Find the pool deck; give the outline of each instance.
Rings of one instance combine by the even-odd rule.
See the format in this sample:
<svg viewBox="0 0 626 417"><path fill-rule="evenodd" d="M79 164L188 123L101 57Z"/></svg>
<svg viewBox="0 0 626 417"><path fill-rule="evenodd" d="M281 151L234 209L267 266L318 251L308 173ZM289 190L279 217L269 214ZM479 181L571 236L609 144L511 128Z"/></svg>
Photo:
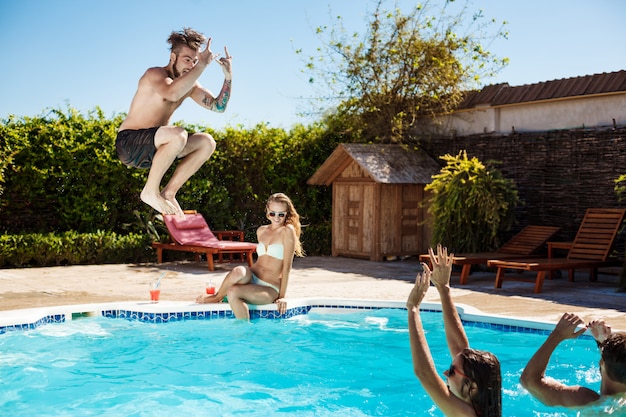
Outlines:
<svg viewBox="0 0 626 417"><path fill-rule="evenodd" d="M205 262L175 262L160 264L82 265L39 268L0 269L0 311L40 307L122 301L143 301L149 299L148 283L166 272L161 285L161 301L192 301L204 291L204 283L210 279L218 285L227 272L239 263L217 263L215 272L208 272ZM568 282L566 277L545 281L542 294L533 294L533 284L506 280L501 289L494 289L495 274L491 272L478 272L471 274L467 286L458 285L458 275L452 276L453 298L458 305L468 305L485 313L525 320L556 322L564 312L576 313L587 320L603 318L616 330L626 330L626 293L616 292L619 268L601 270L598 281L590 282L586 271L577 271L575 282ZM338 257L308 257L295 259L287 295L287 299L314 297L404 301L409 293L416 273L421 268L416 260L374 262L366 260ZM438 302L439 298L436 290L431 287L424 301Z"/></svg>

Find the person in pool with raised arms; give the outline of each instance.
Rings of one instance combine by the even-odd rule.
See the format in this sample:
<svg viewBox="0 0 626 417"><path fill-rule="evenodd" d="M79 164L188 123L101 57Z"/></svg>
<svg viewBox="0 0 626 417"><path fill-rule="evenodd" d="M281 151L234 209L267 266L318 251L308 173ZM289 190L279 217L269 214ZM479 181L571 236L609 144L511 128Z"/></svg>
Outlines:
<svg viewBox="0 0 626 417"><path fill-rule="evenodd" d="M432 247L429 250L432 272L426 264L422 262L423 272L417 273L416 282L407 300L409 337L413 362L414 372L428 394L437 406L446 416L501 417L501 381L500 364L496 356L489 352L470 348L468 339L450 293L451 289L449 283L452 267L453 254L447 255L447 249L439 245L435 256ZM437 373L422 325L419 307L432 281L440 295L446 338L452 361L448 370L443 373L447 379L447 384Z"/></svg>
<svg viewBox="0 0 626 417"><path fill-rule="evenodd" d="M284 300L294 256L305 256L300 241L301 230L300 217L293 205L292 201L284 193L275 193L270 196L266 203L266 216L271 224L260 226L257 230L257 260L251 267L243 266L238 266L228 273L215 295L202 295L197 298L197 303L217 303L222 301L226 295L236 319L250 319L248 304L258 305L276 303L281 314L285 313L287 304Z"/></svg>
<svg viewBox="0 0 626 417"><path fill-rule="evenodd" d="M545 405L575 408L586 406L606 406L614 409L619 408L624 416L626 409L626 332L612 332L611 327L601 320L593 320L586 327L582 318L575 314L565 313L556 325L554 329L528 362L520 378L521 383L531 394ZM574 339L584 333L589 328L601 352L599 367L601 377L600 392L586 387L575 385L568 385L546 376L546 369L552 354L559 344L567 339Z"/></svg>
<svg viewBox="0 0 626 417"><path fill-rule="evenodd" d="M185 27L183 31L171 33L168 40L171 46L169 62L165 67L154 67L147 69L140 79L127 116L119 127L116 142L116 150L119 158L127 166L143 169L150 169L146 183L140 195L141 200L162 214L176 214L185 216L176 198L176 194L185 182L210 158L216 147L215 141L211 135L203 132L189 133L182 127L170 125L170 119L175 110L189 97L204 108L217 112L224 112L231 94L232 75L231 58L225 46L225 56L218 59L219 55L211 51L211 37L207 41L203 34ZM225 77L220 93L215 96L198 82L200 76L210 63L215 60L220 65ZM161 191L160 186L164 175L176 159L181 159L170 179ZM201 46L206 40L206 47L201 51Z"/></svg>

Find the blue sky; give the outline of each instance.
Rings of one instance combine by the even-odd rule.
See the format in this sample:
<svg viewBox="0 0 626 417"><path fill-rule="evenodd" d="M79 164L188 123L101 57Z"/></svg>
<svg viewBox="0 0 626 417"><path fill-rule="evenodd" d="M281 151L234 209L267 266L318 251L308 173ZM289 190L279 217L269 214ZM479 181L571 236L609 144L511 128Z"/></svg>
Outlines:
<svg viewBox="0 0 626 417"><path fill-rule="evenodd" d="M225 45L233 57L233 93L227 111L222 114L205 111L190 100L180 107L172 119L212 126L218 130L228 125L250 127L258 123L287 128L296 123L308 123L297 114L308 109L309 98L316 93L302 73L303 61L294 51L302 48L305 55L312 55L320 44L314 32L317 26L331 24L333 16L342 15L349 30L364 32L367 15L374 7L372 0L225 0L218 1L202 0L0 0L0 43L2 47L0 119L12 114L19 116L35 116L45 113L47 109L73 107L84 113L100 106L107 116L127 111L139 78L148 67L167 65L169 49L166 40L170 32L186 26L192 27L213 38L212 50L222 53ZM489 49L493 54L510 59L510 64L493 79L485 80L487 84L502 82L517 85L626 69L624 46L626 39L626 1L616 0L473 0L473 8L482 10L487 17L508 22L509 39L496 41ZM217 65L211 65L199 81L213 92L218 92L224 78ZM397 4L405 10L417 2L406 0L398 0Z"/></svg>

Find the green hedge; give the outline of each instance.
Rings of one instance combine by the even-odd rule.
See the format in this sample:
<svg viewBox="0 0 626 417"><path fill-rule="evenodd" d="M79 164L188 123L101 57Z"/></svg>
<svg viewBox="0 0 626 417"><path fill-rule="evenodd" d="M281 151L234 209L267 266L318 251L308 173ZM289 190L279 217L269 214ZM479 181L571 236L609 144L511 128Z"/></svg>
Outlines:
<svg viewBox="0 0 626 417"><path fill-rule="evenodd" d="M135 222L134 211L149 213L153 210L139 200L139 195L147 178L148 170L129 169L120 162L115 152L116 127L122 122L122 115L107 119L98 108L85 116L70 108L66 111L54 110L43 116L18 118L10 117L0 123L0 230L11 233L78 231L89 233L98 230L125 232L125 225ZM183 125L188 131L205 131L213 135L218 143L215 153L183 187L177 196L182 208L197 210L206 216L211 226L217 229L255 229L264 222L264 202L273 192L283 192L290 196L307 222L315 224L328 218L331 211L331 193L328 187L309 186L306 182L339 143L336 139L328 136L322 127L297 125L288 131L260 124L250 129L230 128L217 132L203 126ZM164 185L173 171L173 166L164 178Z"/></svg>
<svg viewBox="0 0 626 417"><path fill-rule="evenodd" d="M154 250L149 246L150 242L148 235L132 233L124 235L119 235L113 232L107 232L101 231L83 234L71 231L62 233L7 235L0 236L0 267L48 266L86 264L123 263L148 262L155 259Z"/></svg>
<svg viewBox="0 0 626 417"><path fill-rule="evenodd" d="M149 171L128 168L120 162L115 152L116 129L123 119L123 114L107 118L99 108L84 115L69 107L65 110L55 109L34 117L9 117L0 122L0 231L4 236L0 265L53 265L72 263L108 262L106 255L120 260L127 256L120 253L96 255L90 246L97 243L82 242L77 236L121 236L130 233L129 240L138 239L132 234L149 235L143 219L153 218L156 213L138 198ZM203 214L212 228L218 230L232 229L245 230L247 240L256 240L255 230L265 222L264 202L273 192L283 192L291 197L303 220L305 249L311 255L330 254L331 187L309 186L306 182L342 140L327 132L321 125L295 126L288 131L261 124L249 129L233 128L215 131L206 126L180 124L189 131L204 131L213 135L217 143L217 149L211 159L179 190L178 199L183 208L196 210ZM146 245L123 251L143 260L150 247ZM60 248L68 239L72 236L72 248ZM164 178L164 185L173 171L173 166Z"/></svg>
<svg viewBox="0 0 626 417"><path fill-rule="evenodd" d="M70 232L41 234L37 233L0 236L0 268L15 267L44 266L119 263L133 263L152 262L156 261L156 252L150 246L152 239L148 233L132 233L121 235L111 232L79 233L71 231ZM307 254L326 255L330 246L331 225L329 221L324 225L313 227L309 226L304 228L303 241L304 247ZM173 256L177 259L192 259L193 255L167 252L168 257Z"/></svg>

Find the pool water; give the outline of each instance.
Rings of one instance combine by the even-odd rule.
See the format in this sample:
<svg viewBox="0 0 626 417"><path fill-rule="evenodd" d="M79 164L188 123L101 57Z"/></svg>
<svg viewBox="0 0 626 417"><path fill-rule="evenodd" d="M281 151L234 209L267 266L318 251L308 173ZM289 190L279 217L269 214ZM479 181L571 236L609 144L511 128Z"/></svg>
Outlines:
<svg viewBox="0 0 626 417"><path fill-rule="evenodd" d="M406 310L383 309L341 314L312 313L284 320L256 320L245 322L228 319L193 320L156 324L105 318L86 318L62 324L52 324L28 331L9 332L0 336L0 416L234 416L442 416L413 374L408 338ZM503 416L572 416L572 410L545 407L531 397L519 384L519 377L526 363L545 338L546 334L506 332L466 325L466 330L473 348L493 351L501 360L503 383ZM593 339L585 338L565 341L554 354L547 373L555 378L599 389L598 352ZM442 373L451 362L443 332L441 312L427 313L422 314L427 337L438 368Z"/></svg>

